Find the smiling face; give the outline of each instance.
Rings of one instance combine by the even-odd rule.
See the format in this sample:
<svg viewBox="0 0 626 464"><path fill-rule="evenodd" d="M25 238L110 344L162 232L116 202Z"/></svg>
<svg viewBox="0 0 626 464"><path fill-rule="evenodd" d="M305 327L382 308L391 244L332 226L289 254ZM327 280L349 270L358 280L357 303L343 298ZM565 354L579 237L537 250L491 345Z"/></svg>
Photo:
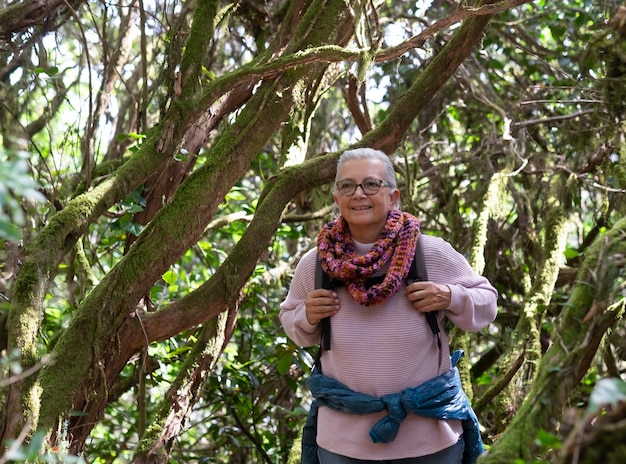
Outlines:
<svg viewBox="0 0 626 464"><path fill-rule="evenodd" d="M387 214L398 200L400 194L397 189L392 189L382 184L377 193L370 195L365 194L362 187L357 187L353 195L347 196L343 195L336 191L333 193L335 203L338 207L342 216L349 225L350 233L355 240L364 243L373 243L378 239L384 227L387 218ZM352 159L346 161L342 164L337 177L340 180L350 180L357 184L361 184L366 178L384 179L384 163L377 159Z"/></svg>

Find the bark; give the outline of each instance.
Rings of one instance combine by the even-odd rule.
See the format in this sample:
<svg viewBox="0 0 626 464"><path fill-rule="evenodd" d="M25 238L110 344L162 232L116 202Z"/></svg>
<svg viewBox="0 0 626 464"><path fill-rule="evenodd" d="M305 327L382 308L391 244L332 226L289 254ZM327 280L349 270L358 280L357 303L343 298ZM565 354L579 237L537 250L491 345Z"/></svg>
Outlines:
<svg viewBox="0 0 626 464"><path fill-rule="evenodd" d="M37 360L35 342L38 330L37 326L42 317L45 292L50 279L58 264L73 247L79 237L86 233L90 224L105 213L110 206L121 200L147 178L150 173L160 170L162 165L175 153L180 140L202 111L191 106L185 113L180 111L182 101L165 114L164 132L156 132L146 141L132 158L108 178L88 192L72 200L67 207L53 216L35 240L27 247L24 264L15 282L11 310L7 324L9 346L20 350L25 367L33 366ZM106 327L114 319L106 305L100 305L102 321L78 310L74 325L85 329L75 343L73 354L57 357L56 368L67 363L62 369L61 377L67 376L76 382L85 378L80 366L91 372L91 365L97 366L98 348L87 327L102 324ZM28 417L36 427L39 416L39 387L34 378L10 385L7 397L7 415L2 436L3 440L17 436ZM67 388L73 385L71 381L67 384L62 380L56 385L59 389L46 392L65 406L69 408L71 394ZM110 297L125 288L121 286L110 295L99 293L107 284L104 278L103 285L94 288L94 294L104 296L110 304ZM197 55L203 53L203 47L188 47L185 53ZM46 417L44 428L52 429L57 418ZM181 83L187 93L192 94L188 87L196 87L193 81ZM122 311L126 316L131 310L127 306ZM124 293L117 293L121 301L125 301ZM84 307L91 307L86 299ZM156 280L156 275L149 285ZM55 367L49 366L54 372Z"/></svg>
<svg viewBox="0 0 626 464"><path fill-rule="evenodd" d="M81 141L81 148L83 159L81 174L87 186L90 184L95 162L95 147L96 133L105 114L110 111L111 96L115 85L119 80L119 76L123 75L123 67L128 58L132 44L131 29L138 15L138 9L135 4L137 0L133 0L128 6L128 13L124 14L125 8L120 11L121 24L119 30L119 36L110 56L106 56L104 60L104 69L102 85L95 99L95 108L89 113L84 134Z"/></svg>
<svg viewBox="0 0 626 464"><path fill-rule="evenodd" d="M402 138L409 126L417 117L420 111L444 85L468 56L481 39L485 28L491 18L491 14L471 17L464 22L445 45L442 51L435 56L418 76L415 81L404 95L397 103L397 107L403 111L395 111L389 114L379 126L364 136L357 146L369 146L383 151L389 154L393 153L400 144Z"/></svg>
<svg viewBox="0 0 626 464"><path fill-rule="evenodd" d="M128 346L127 340L117 338L119 328L130 316L139 299L181 254L198 240L227 192L237 181L267 141L289 114L293 105L290 89L304 78L316 74L308 67L302 67L277 79L265 83L260 87L232 126L225 129L208 154L206 164L191 175L179 188L173 201L162 209L129 250L125 258L84 301L73 322L63 335L55 348L55 354L64 360L77 348L73 341L78 335L89 341L91 357L74 363L71 376L51 368L42 372L41 383L43 388L41 426L49 430L55 419L72 405L74 409L91 412L87 415L70 419L70 432L74 438L73 452L79 452L83 442L106 403L108 383L105 379L117 377L117 373L110 367L123 365L128 357L119 363L103 364L100 359L117 356L118 346ZM261 242L256 239L255 248L246 250L244 266L234 259L235 269L227 261L209 283L217 282L210 298L203 298L200 320L191 321L189 307L185 309L186 316L176 324L176 329L166 328L168 336L178 333L181 321L187 329L207 320L236 302L240 291L269 241ZM309 33L293 34L300 43L305 37L315 46L333 36L332 28L339 28L343 22L337 20L346 14L342 2L326 4L328 15L336 20L324 25L321 18L315 17L316 26ZM73 392L91 391L95 389L98 393L90 397L82 397L79 392L72 402ZM102 365L102 373L89 371L91 365ZM139 340L144 343L142 332L138 330ZM297 28L310 28L308 24Z"/></svg>
<svg viewBox="0 0 626 464"><path fill-rule="evenodd" d="M240 240L222 266L236 266L229 263L242 263L251 271L256 263L255 251L264 250L265 244L270 242L274 231L278 225L285 204L298 193L323 184L334 178L336 161L339 154L335 153L311 159L300 165L283 169L280 174L270 180L259 201L259 205L253 220ZM162 340L202 321L207 317L205 313L207 297L219 288L214 286L211 279L197 290L170 306L167 310L145 316L144 324L150 340ZM436 79L428 77L432 74L438 76L439 67L428 68L424 72L424 76L414 83L409 93L415 100L406 97L397 105L392 108L386 120L392 119L398 121L398 125L405 129L413 121L403 116L407 113L419 113L419 107L425 103L419 97L420 91L414 88L424 82L430 82ZM357 145L378 147L382 143L380 139L388 140L385 131L379 127L368 134L367 145L362 140ZM219 313L218 304L209 304L208 317L214 317ZM446 84L444 80L438 79L440 85ZM222 275L221 267L215 277ZM480 34L476 33L475 39L480 40ZM460 29L459 34L467 35ZM394 142L398 144L402 141L398 139ZM465 53L471 52L469 47ZM434 93L438 89L431 89Z"/></svg>
<svg viewBox="0 0 626 464"><path fill-rule="evenodd" d="M62 17L67 16L72 9L77 9L83 2L83 0L64 1L60 0L34 0L26 2L16 2L0 10L0 39L8 40L13 34L21 33L36 26L43 26L44 31L54 30L58 26L58 22Z"/></svg>
<svg viewBox="0 0 626 464"><path fill-rule="evenodd" d="M180 433L186 418L202 391L208 376L229 340L234 328L236 308L232 307L229 313L224 312L204 325L200 331L197 342L176 379L166 394L166 400L162 402L161 411L144 436L132 461L133 464L140 464L167 463L170 451L175 439Z"/></svg>
<svg viewBox="0 0 626 464"><path fill-rule="evenodd" d="M189 383L186 378L187 374L184 369L178 377L177 381L165 396L161 406L162 412L161 417L154 422L150 432L145 435L133 462L140 463L167 462L172 444L180 432L187 416L196 400L197 396L214 365L217 358L211 357L211 363L203 362L204 356L199 356L193 352L189 359L197 366L190 377L193 381L193 388L185 389L177 385ZM318 98L318 91L327 66L319 66L310 69L307 80L293 89L294 99L300 104L294 105L288 127L283 130L283 145L290 150L301 145L306 146L306 136L311 116L314 106L313 101ZM229 341L234 329L233 325L236 318L236 302L232 302L228 305L230 316L226 334L221 331L212 331L210 337L202 336L196 346L213 345L219 341L223 346ZM260 453L264 453L262 445L257 443L257 448ZM337 44L345 45L347 37ZM241 424L241 431L246 434L246 428ZM346 25L339 25L339 29L346 29ZM271 462L270 458L265 455L265 461ZM254 442L254 436L248 436ZM223 312L216 317L222 317ZM213 325L209 319L209 326Z"/></svg>
<svg viewBox="0 0 626 464"><path fill-rule="evenodd" d="M234 248L222 267L230 267L231 258L233 263L242 263L249 260L248 272L251 272L256 261L261 255L261 250L251 250L255 243L269 243L271 237L279 223L284 206L298 191L312 187L332 178L335 174L336 154L321 158L317 158L293 169L287 169L272 182L271 186L262 196L255 216L239 243ZM148 334L157 336L152 329L171 328L181 317L168 318L167 322L161 318L162 314L157 314L144 321L144 325ZM400 105L391 111L389 118L395 118L397 114L406 115L408 107L415 111L413 118L419 113L420 105L406 98ZM198 305L193 305L188 299L184 304L185 314L189 314L192 307L196 306L200 312L203 308L202 303L205 299L200 296ZM467 35L465 35L465 56L470 53L472 48L467 42ZM405 131L412 120L407 118L400 123ZM209 288L205 289L201 288L199 291L206 295L216 295ZM480 37L480 33L475 28L473 36L477 42ZM436 66L434 71L430 69L423 71L428 75L439 71ZM380 129L377 133L379 137L383 137L384 131ZM441 79L438 84L443 86L447 79ZM373 138L372 146L376 146L377 140ZM392 152L400 142L398 138ZM239 281L236 286L243 285L243 281ZM220 307L216 307L214 311L220 311ZM239 274L243 271L238 265ZM456 57L462 61L460 54ZM165 337L159 334L158 338ZM420 93L416 91L413 96ZM433 80L424 79L429 82ZM450 74L455 70L451 69Z"/></svg>
<svg viewBox="0 0 626 464"><path fill-rule="evenodd" d="M485 274L485 250L488 240L488 225L490 220L502 216L501 205L505 203L506 191L506 180L509 172L494 173L489 182L484 197L481 212L474 225L475 232L469 259L469 263L478 274ZM476 334L462 331L455 327L450 332L449 338L455 350L459 349L466 353L470 353L472 344L476 339ZM472 365L468 362L460 362L458 368L464 390L470 402L474 402L474 393L472 385ZM481 410L480 405L474 405L477 411Z"/></svg>
<svg viewBox="0 0 626 464"><path fill-rule="evenodd" d="M563 444L558 463L563 464L622 464L626 455L626 403L621 402L614 406L604 408L601 414L586 413L578 422Z"/></svg>
<svg viewBox="0 0 626 464"><path fill-rule="evenodd" d="M535 438L540 430L555 433L555 428L572 391L579 383L588 370L600 343L605 335L624 311L623 301L617 302L616 276L623 271L626 262L623 257L626 253L626 218L623 218L592 244L585 257L574 288L562 314L558 326L554 328L553 342L539 363L535 382L510 424L484 457L480 459L480 463L510 463L520 458L530 462L539 450Z"/></svg>
<svg viewBox="0 0 626 464"><path fill-rule="evenodd" d="M567 233L566 227L572 205L570 192L572 188L573 179L563 174L554 178L548 197L545 222L544 257L522 309L519 319L512 336L513 341L501 357L500 369L508 374L503 377L508 379L507 383L499 382L489 388L475 405L478 411L483 411L496 400L494 434L501 433L518 407L517 401L527 393L520 385L532 385L537 372L535 367L541 359L541 325L551 298L561 265L561 258L565 249Z"/></svg>

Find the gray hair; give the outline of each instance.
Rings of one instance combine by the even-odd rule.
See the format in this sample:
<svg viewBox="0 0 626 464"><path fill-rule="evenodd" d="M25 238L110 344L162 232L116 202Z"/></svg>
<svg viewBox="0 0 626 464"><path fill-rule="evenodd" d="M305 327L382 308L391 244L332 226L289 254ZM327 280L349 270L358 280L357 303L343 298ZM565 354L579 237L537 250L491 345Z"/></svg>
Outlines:
<svg viewBox="0 0 626 464"><path fill-rule="evenodd" d="M370 148L359 148L355 149L344 151L339 158L337 165L337 172L335 182L340 180L339 176L341 168L344 162L351 160L372 159L379 160L384 164L383 179L385 182L389 184L395 189L397 188L396 175L394 168L389 157L384 152Z"/></svg>
<svg viewBox="0 0 626 464"><path fill-rule="evenodd" d="M344 162L352 160L357 160L372 159L381 161L384 165L383 176L383 180L390 185L390 190L396 190L397 188L396 173L389 157L384 152L370 148L355 148L357 149L348 150L343 152L338 159L335 183L340 180L340 174L341 168ZM400 200L394 206L399 209L400 206ZM335 184L334 190L336 193L337 189Z"/></svg>

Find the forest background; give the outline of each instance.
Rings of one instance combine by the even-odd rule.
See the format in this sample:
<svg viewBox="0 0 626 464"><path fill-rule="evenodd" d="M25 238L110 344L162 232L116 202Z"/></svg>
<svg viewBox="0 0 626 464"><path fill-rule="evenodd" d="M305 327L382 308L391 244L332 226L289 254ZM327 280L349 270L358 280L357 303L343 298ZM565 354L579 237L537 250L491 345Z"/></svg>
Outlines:
<svg viewBox="0 0 626 464"><path fill-rule="evenodd" d="M618 1L393 1L389 0L113 1L0 1L0 368L1 462L22 461L117 463L297 463L298 438L310 400L305 386L315 350L296 347L283 333L277 315L298 258L315 243L317 228L333 217L331 187L338 155L349 147L370 146L390 154L398 173L404 209L419 217L424 232L445 237L499 289L499 315L489 328L474 334L452 333L452 348L466 350L459 370L479 417L488 453L481 463L567 462L620 463L626 454L625 358L626 156L624 137L626 54L626 8Z"/></svg>

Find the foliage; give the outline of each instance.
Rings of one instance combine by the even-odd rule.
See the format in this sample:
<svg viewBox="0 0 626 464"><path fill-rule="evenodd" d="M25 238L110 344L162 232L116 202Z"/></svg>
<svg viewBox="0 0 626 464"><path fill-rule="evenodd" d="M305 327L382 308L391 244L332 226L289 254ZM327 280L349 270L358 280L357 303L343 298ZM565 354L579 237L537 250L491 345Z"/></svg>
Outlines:
<svg viewBox="0 0 626 464"><path fill-rule="evenodd" d="M24 153L19 153L14 157L0 151L0 162L3 168L0 172L0 239L16 241L21 238L20 229L27 225L27 216L32 215L38 202L44 199L42 194L36 190L37 183L28 173L29 156Z"/></svg>
<svg viewBox="0 0 626 464"><path fill-rule="evenodd" d="M49 463L85 463L83 459L78 457L56 452L42 452L46 435L45 431L39 431L29 441L28 447L21 446L18 442L8 443L8 449L4 455L4 459L13 462L26 462Z"/></svg>
<svg viewBox="0 0 626 464"><path fill-rule="evenodd" d="M592 412L598 412L602 406L610 405L614 406L621 402L626 401L626 383L620 379L610 378L605 378L598 381L591 394L588 409Z"/></svg>
<svg viewBox="0 0 626 464"><path fill-rule="evenodd" d="M561 410L605 403L608 384L622 393L622 383L597 379L624 376L625 329L619 307L624 298L624 250L601 241L617 235L626 210L626 170L623 134L621 57L624 44L616 2L477 2L500 9L491 14L453 2L352 2L303 2L301 11L291 10L297 2L88 3L64 4L44 18L36 11L15 15L16 6L0 2L0 36L8 45L0 50L0 208L0 313L4 379L37 366L45 355L53 354L57 362L2 388L4 441L20 445L4 459L28 460L72 437L65 450L90 462L287 462L310 402L305 384L316 349L297 347L282 332L277 315L297 260L315 243L316 230L333 215L330 188L337 152L362 142L392 152L405 209L417 215L426 233L443 236L477 263L484 257L484 273L500 292L498 320L487 330L471 336L468 355L473 392L492 462L551 462L566 451L566 423ZM546 419L533 410L520 426L513 420L540 385L543 371L564 379L542 407L555 415ZM46 431L33 431L23 443L15 440L24 427L21 405ZM229 315L225 330L208 339L204 330L220 313ZM448 45L469 40L469 30L479 30L480 41L466 51ZM515 443L499 461L500 447L512 429ZM555 350L585 345L579 356ZM218 346L219 360L201 348Z"/></svg>

